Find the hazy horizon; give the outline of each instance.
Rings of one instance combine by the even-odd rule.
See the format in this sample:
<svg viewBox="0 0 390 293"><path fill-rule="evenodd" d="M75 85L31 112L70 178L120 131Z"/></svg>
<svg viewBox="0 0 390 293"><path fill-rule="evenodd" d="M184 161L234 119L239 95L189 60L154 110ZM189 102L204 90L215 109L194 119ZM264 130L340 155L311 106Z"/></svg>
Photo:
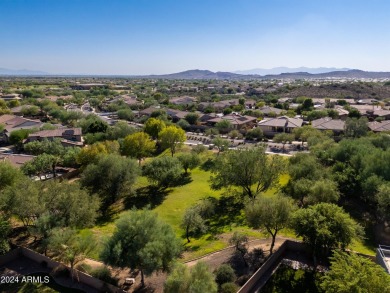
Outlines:
<svg viewBox="0 0 390 293"><path fill-rule="evenodd" d="M359 69L369 71L390 71L390 60L386 57L390 48L390 41L386 36L390 26L387 15L390 2L383 0L375 0L368 2L361 0L332 0L326 1L296 0L293 6L289 0L264 1L260 0L248 0L180 1L176 0L154 1L115 0L110 2L102 0L91 1L61 0L15 0L0 2L0 26L7 29L0 30L0 36L4 43L0 50L0 67L16 70L44 71L53 74L122 75L168 74L193 69L234 72L257 68L270 69L277 67L327 67Z"/></svg>

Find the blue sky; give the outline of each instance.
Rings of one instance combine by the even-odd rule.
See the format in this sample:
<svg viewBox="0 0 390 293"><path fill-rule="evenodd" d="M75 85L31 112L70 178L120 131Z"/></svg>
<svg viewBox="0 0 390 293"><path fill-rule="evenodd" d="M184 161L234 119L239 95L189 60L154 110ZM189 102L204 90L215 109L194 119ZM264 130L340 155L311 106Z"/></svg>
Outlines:
<svg viewBox="0 0 390 293"><path fill-rule="evenodd" d="M192 0L167 0L161 1L139 0L0 0L0 68L40 70L53 73L96 74L152 74L170 73L191 69L208 69L214 71L230 71L257 68L270 68L279 66L298 67L346 67L367 70L390 71L390 17L390 1L386 0Z"/></svg>

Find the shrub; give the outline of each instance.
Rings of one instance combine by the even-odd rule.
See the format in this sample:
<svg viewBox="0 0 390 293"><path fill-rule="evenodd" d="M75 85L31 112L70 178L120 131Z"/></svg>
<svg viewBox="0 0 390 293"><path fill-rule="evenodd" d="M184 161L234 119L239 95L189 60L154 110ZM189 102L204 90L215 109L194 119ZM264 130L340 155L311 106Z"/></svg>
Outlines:
<svg viewBox="0 0 390 293"><path fill-rule="evenodd" d="M222 284L221 288L219 292L222 293L235 293L237 292L239 288L235 283L229 282L227 283Z"/></svg>
<svg viewBox="0 0 390 293"><path fill-rule="evenodd" d="M116 286L118 282L118 281L116 278L112 277L111 271L109 270L107 266L102 266L91 271L91 275L96 278L103 281L104 282L109 283Z"/></svg>
<svg viewBox="0 0 390 293"><path fill-rule="evenodd" d="M230 265L224 264L223 264L214 272L216 277L215 277L217 284L221 286L223 284L231 282L234 282L236 278L234 271Z"/></svg>

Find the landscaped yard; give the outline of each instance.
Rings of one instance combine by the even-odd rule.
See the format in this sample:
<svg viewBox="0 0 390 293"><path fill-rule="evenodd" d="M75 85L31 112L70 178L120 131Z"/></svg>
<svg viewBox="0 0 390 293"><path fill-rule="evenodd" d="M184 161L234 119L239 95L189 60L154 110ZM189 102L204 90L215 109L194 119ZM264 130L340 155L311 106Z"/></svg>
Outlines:
<svg viewBox="0 0 390 293"><path fill-rule="evenodd" d="M209 197L213 197L220 200L223 195L223 191L217 191L211 190L209 184L210 172L198 168L191 171L191 182L181 186L167 189L165 194L155 195L160 198L155 200L152 209L157 212L159 216L173 227L178 237L182 238L185 246L184 260L192 259L224 248L229 246L229 239L231 234L237 230L244 232L251 238L260 238L269 237L265 234L254 230L245 225L245 219L243 211L232 214L229 210L219 215L217 219L212 219L210 223L211 228L208 233L196 238L191 237L191 242L187 244L183 230L180 226L181 220L186 209L194 204L201 199ZM111 235L115 228L114 221L120 216L121 212L114 217L109 223L105 223L98 225L91 229L84 229L81 233L87 233L91 230L99 240L97 248L90 256L93 258L98 259L105 238ZM365 246L364 242L355 241L352 248L362 253L371 254L375 254L373 247ZM141 189L147 187L148 183L145 177L139 177L136 188ZM279 236L294 237L294 233L289 230L284 230L280 232ZM282 186L288 182L288 175L284 175L279 179ZM276 190L270 190L265 193L265 196L274 196Z"/></svg>

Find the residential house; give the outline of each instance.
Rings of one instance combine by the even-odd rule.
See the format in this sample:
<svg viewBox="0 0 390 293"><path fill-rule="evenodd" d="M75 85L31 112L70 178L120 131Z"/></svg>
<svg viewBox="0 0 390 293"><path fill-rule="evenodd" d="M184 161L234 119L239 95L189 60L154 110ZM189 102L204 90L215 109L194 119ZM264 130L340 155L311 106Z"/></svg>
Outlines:
<svg viewBox="0 0 390 293"><path fill-rule="evenodd" d="M252 128L255 124L257 120L257 118L255 117L243 115L239 115L239 114L234 113L232 114L227 115L220 117L216 117L211 119L207 121L207 124L213 126L219 122L223 120L228 120L232 125L234 129L240 130L248 128Z"/></svg>
<svg viewBox="0 0 390 293"><path fill-rule="evenodd" d="M271 137L278 133L290 133L296 128L298 128L302 126L303 122L303 120L299 118L292 118L285 116L280 116L282 117L272 118L268 118L258 122L258 127L263 131L264 135Z"/></svg>
<svg viewBox="0 0 390 293"><path fill-rule="evenodd" d="M314 119L311 123L313 128L320 130L329 130L333 131L334 135L338 136L344 132L345 126L345 121L344 121L340 119L333 119L329 117L324 117L326 118L322 118L315 120Z"/></svg>
<svg viewBox="0 0 390 293"><path fill-rule="evenodd" d="M35 157L36 156L21 154L8 154L0 153L0 162L8 162L13 166L19 168L23 166L26 163L34 159Z"/></svg>
<svg viewBox="0 0 390 293"><path fill-rule="evenodd" d="M39 120L27 119L19 116L6 114L1 116L0 117L0 125L4 125L4 129L2 133L0 133L0 142L8 142L8 139L11 132L16 130L25 129L39 128L44 124Z"/></svg>
<svg viewBox="0 0 390 293"><path fill-rule="evenodd" d="M44 130L33 133L29 135L25 142L26 143L34 141L41 141L45 139L49 140L53 140L57 138L61 139L61 143L65 146L83 146L83 141L81 128L64 128L62 129L48 130Z"/></svg>
<svg viewBox="0 0 390 293"><path fill-rule="evenodd" d="M369 129L374 132L390 132L390 120L385 120L387 121L375 122L377 121L371 122L369 122L368 125Z"/></svg>
<svg viewBox="0 0 390 293"><path fill-rule="evenodd" d="M190 112L183 111L172 109L166 109L166 111L167 115L171 118L173 122L176 122L180 120L180 119L184 119L186 115L190 113Z"/></svg>

